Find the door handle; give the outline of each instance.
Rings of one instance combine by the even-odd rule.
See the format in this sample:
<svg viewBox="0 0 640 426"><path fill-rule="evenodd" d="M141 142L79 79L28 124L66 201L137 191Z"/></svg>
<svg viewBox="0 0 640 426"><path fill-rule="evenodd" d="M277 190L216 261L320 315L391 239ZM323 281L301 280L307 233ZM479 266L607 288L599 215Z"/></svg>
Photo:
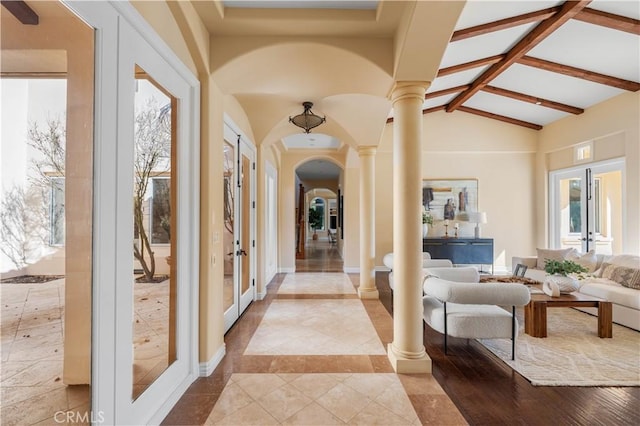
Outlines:
<svg viewBox="0 0 640 426"><path fill-rule="evenodd" d="M237 253L238 256L242 255L247 256L247 252L243 249L240 249Z"/></svg>

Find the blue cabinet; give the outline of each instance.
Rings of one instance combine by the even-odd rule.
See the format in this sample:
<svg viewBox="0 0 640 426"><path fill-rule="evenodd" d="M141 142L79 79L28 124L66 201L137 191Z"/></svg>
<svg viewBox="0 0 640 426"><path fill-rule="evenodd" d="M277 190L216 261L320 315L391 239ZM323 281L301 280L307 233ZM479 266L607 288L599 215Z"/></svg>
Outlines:
<svg viewBox="0 0 640 426"><path fill-rule="evenodd" d="M450 259L453 264L462 264L491 265L491 271L493 275L493 239L489 238L482 238L478 239L472 238L425 238L423 241L423 252L429 252L432 258L437 259Z"/></svg>

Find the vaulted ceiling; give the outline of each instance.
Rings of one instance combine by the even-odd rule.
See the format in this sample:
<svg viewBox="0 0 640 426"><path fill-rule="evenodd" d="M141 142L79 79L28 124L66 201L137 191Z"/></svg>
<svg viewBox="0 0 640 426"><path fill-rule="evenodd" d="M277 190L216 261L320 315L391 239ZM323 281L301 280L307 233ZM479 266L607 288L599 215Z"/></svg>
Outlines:
<svg viewBox="0 0 640 426"><path fill-rule="evenodd" d="M639 91L640 84L640 1L596 1L588 2L538 1L467 1L443 58L436 78L427 92L424 107L425 114L437 111L461 111L536 129L571 114L581 114L587 108L626 91Z"/></svg>

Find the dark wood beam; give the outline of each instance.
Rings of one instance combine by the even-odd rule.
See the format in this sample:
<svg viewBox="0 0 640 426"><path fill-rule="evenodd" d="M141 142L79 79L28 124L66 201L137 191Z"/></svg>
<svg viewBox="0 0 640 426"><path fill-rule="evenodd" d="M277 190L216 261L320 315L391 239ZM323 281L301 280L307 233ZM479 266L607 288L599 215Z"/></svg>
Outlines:
<svg viewBox="0 0 640 426"><path fill-rule="evenodd" d="M497 87L487 85L482 90L486 92L522 101L527 102L545 107L550 108L577 115L583 113L584 109L568 105L545 99L520 93Z"/></svg>
<svg viewBox="0 0 640 426"><path fill-rule="evenodd" d="M517 60L517 63L549 71L606 85L633 92L640 90L640 83L606 75L582 69L556 63L528 56L525 56Z"/></svg>
<svg viewBox="0 0 640 426"><path fill-rule="evenodd" d="M429 93L425 94L425 99L430 99L442 96L453 93L458 93L469 88L471 86L469 85L463 85L459 86L453 87Z"/></svg>
<svg viewBox="0 0 640 426"><path fill-rule="evenodd" d="M442 110L445 110L446 106L447 105L440 105L442 106L437 106L429 108L423 109L422 112L423 115L434 112ZM394 117L391 117L387 118L386 123L393 123L394 121Z"/></svg>
<svg viewBox="0 0 640 426"><path fill-rule="evenodd" d="M546 38L566 22L574 17L590 3L590 0L583 1L568 1L563 4L560 10L551 17L543 21L539 24L516 44L506 55L500 62L494 64L472 83L471 87L456 97L447 107L447 112L453 111L459 107L481 89L488 84L505 70Z"/></svg>
<svg viewBox="0 0 640 426"><path fill-rule="evenodd" d="M457 110L480 116L505 122L533 129L538 130L542 129L542 126L537 124L532 123L492 113L464 106L460 106Z"/></svg>
<svg viewBox="0 0 640 426"><path fill-rule="evenodd" d="M501 54L485 58L483 58L469 62L452 66L445 68L439 69L437 76L440 77L456 73L483 66L495 64L503 59L506 56Z"/></svg>
<svg viewBox="0 0 640 426"><path fill-rule="evenodd" d="M454 32L451 38L451 42L462 40L468 38L506 29L534 22L542 21L551 17L560 10L560 6L545 9L492 22L480 25L459 30Z"/></svg>
<svg viewBox="0 0 640 426"><path fill-rule="evenodd" d="M13 15L24 25L38 25L39 21L39 18L35 11L28 6L25 1L15 1L1 0L0 3Z"/></svg>
<svg viewBox="0 0 640 426"><path fill-rule="evenodd" d="M423 109L422 113L423 115L439 111L444 110L446 109L446 105L440 105L442 106L437 106L424 109Z"/></svg>
<svg viewBox="0 0 640 426"><path fill-rule="evenodd" d="M574 19L592 24L599 25L608 28L626 32L637 35L640 35L640 21L632 18L613 14L589 8L586 8L574 17Z"/></svg>

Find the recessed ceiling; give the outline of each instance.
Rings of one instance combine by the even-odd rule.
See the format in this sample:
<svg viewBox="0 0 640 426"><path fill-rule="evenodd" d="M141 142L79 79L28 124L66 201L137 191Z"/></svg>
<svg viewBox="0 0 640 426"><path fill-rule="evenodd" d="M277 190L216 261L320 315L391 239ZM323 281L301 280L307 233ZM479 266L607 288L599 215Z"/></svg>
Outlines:
<svg viewBox="0 0 640 426"><path fill-rule="evenodd" d="M287 149L302 149L325 150L336 150L342 147L342 143L336 138L325 134L317 133L312 133L308 134L302 133L298 133L284 137L283 142Z"/></svg>
<svg viewBox="0 0 640 426"><path fill-rule="evenodd" d="M312 160L303 164L296 169L296 173L301 181L324 180L335 180L339 179L341 170L340 167L331 162L324 160Z"/></svg>
<svg viewBox="0 0 640 426"><path fill-rule="evenodd" d="M225 7L234 8L252 8L275 9L280 9L284 8L289 9L348 9L375 10L379 1L359 0L295 0L297 1L287 0L276 1L268 0L225 0L223 3Z"/></svg>

